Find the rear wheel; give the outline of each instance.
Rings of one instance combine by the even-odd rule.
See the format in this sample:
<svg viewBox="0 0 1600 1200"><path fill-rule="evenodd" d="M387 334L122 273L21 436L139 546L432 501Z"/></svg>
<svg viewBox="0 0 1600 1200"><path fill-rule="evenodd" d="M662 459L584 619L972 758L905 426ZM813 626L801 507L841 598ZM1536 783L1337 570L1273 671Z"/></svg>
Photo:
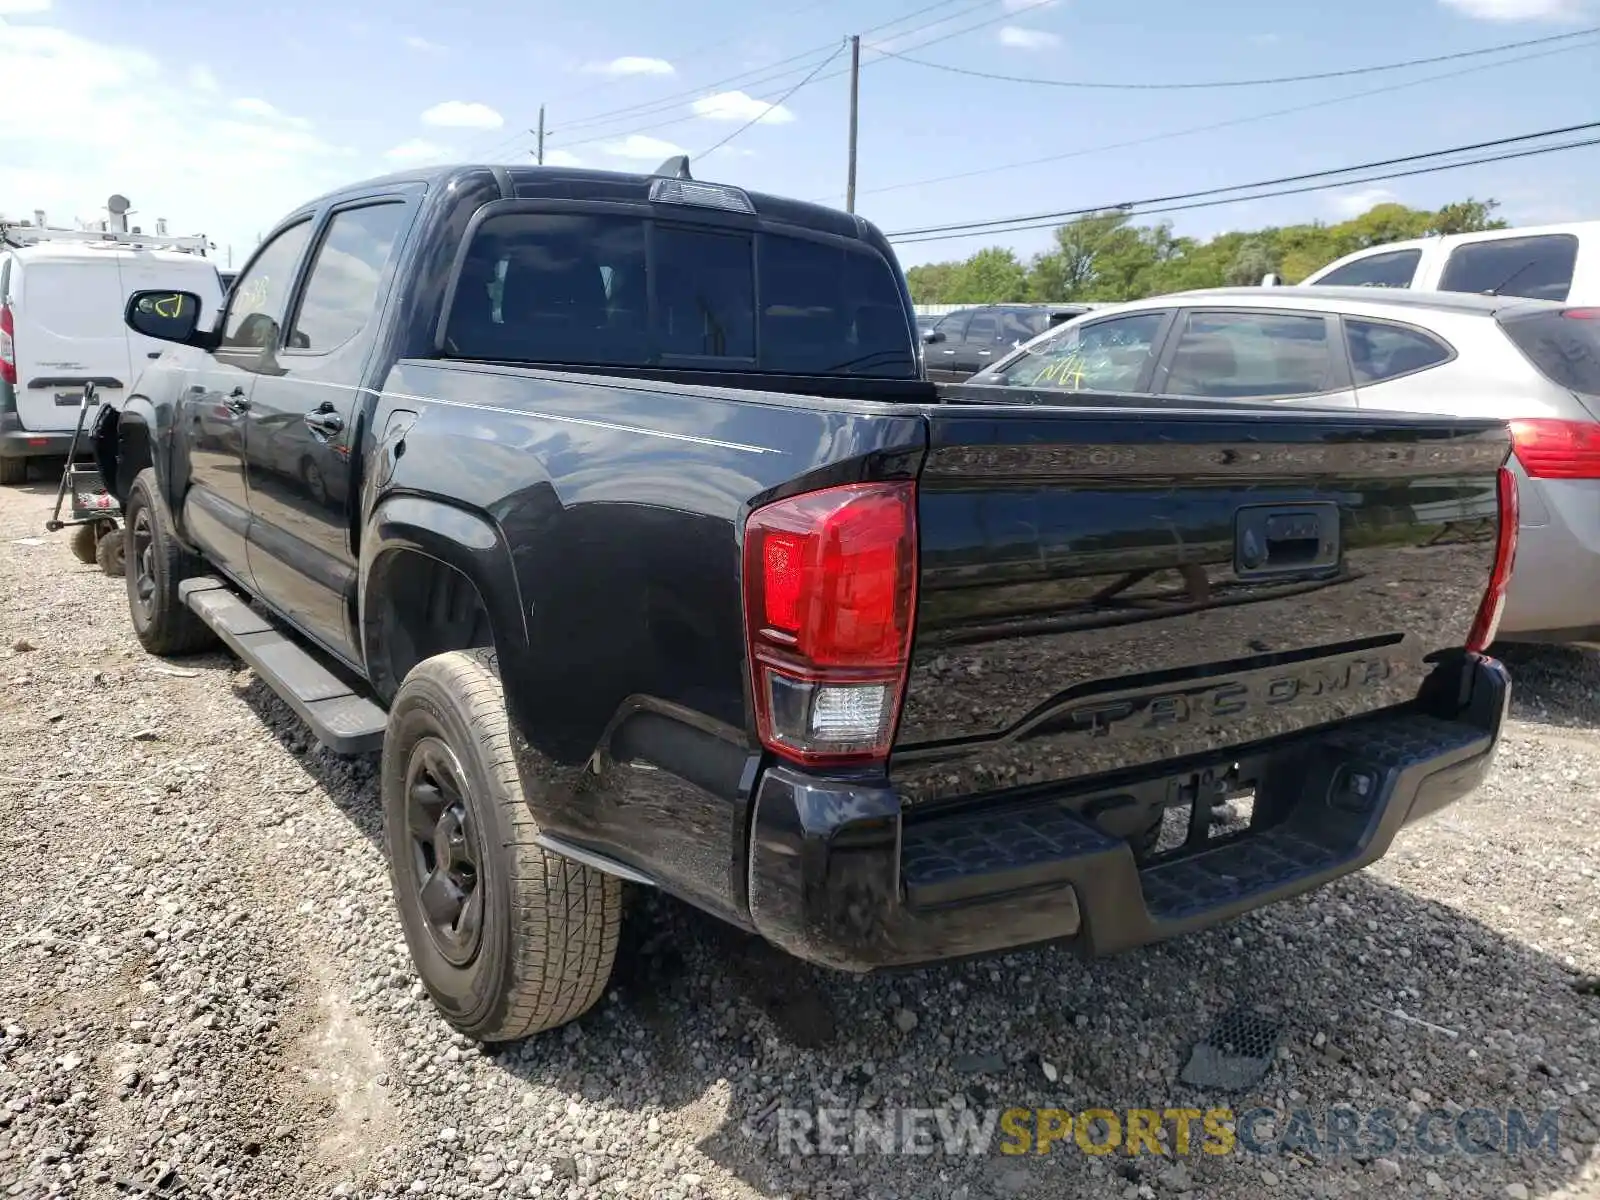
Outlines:
<svg viewBox="0 0 1600 1200"><path fill-rule="evenodd" d="M166 503L159 490L153 468L145 468L135 477L126 506L124 570L134 631L147 652L170 655L193 653L214 647L217 638L183 602L178 593L178 583L202 573L203 563L177 541Z"/></svg>
<svg viewBox="0 0 1600 1200"><path fill-rule="evenodd" d="M0 457L0 485L20 485L27 483L28 471L28 459L22 458Z"/></svg>
<svg viewBox="0 0 1600 1200"><path fill-rule="evenodd" d="M125 538L123 529L112 524L100 537L95 547L95 561L105 575L112 577L121 577L125 574L124 553Z"/></svg>
<svg viewBox="0 0 1600 1200"><path fill-rule="evenodd" d="M91 524L75 526L70 541L70 547L73 554L80 562L90 565L95 565L97 561L96 554L97 541L95 527Z"/></svg>
<svg viewBox="0 0 1600 1200"><path fill-rule="evenodd" d="M497 661L491 650L446 652L423 661L407 675L390 709L381 767L386 847L402 927L421 980L446 1019L464 1034L486 1043L517 1039L570 1022L591 1008L603 994L615 957L620 926L621 884L616 878L546 851L535 841L538 831L524 799L513 756Z"/></svg>

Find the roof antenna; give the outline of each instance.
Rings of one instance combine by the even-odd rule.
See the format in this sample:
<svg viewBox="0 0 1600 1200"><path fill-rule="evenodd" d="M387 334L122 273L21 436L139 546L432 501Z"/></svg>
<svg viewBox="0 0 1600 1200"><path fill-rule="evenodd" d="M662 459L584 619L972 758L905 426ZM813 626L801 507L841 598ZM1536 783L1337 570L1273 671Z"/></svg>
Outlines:
<svg viewBox="0 0 1600 1200"><path fill-rule="evenodd" d="M653 174L659 176L684 180L693 180L690 171L689 159L687 155L678 155L666 160Z"/></svg>

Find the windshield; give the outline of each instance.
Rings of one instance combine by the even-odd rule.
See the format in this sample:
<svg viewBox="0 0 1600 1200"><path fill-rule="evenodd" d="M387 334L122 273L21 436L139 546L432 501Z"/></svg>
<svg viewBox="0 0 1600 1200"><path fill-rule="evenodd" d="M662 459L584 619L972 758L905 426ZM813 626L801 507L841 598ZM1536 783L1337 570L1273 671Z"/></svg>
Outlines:
<svg viewBox="0 0 1600 1200"><path fill-rule="evenodd" d="M448 320L446 350L454 356L508 361L611 366L682 365L701 369L914 379L919 372L912 327L895 274L886 259L869 248L773 233L671 224L642 217L537 212L505 214L484 220L469 249Z"/></svg>

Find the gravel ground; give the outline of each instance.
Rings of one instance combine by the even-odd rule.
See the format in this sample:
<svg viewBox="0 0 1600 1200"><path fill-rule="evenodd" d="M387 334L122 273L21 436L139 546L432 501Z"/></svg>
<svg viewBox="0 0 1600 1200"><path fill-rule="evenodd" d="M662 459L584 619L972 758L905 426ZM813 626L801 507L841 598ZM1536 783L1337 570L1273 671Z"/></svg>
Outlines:
<svg viewBox="0 0 1600 1200"><path fill-rule="evenodd" d="M666 900L636 896L611 993L579 1026L489 1054L453 1035L414 985L381 861L374 763L329 757L247 670L220 654L168 665L142 654L130 632L121 585L72 560L62 535L42 534L49 488L0 489L0 800L9 814L0 831L0 1195L718 1197L1069 1197L1600 1196L1600 656L1565 649L1507 654L1519 682L1517 717L1487 786L1402 840L1380 866L1319 893L1195 937L1085 967L1061 950L862 981L812 970ZM980 1110L1011 1107L1394 1108L1402 1136L1429 1109L1559 1110L1558 1151L1428 1157L1406 1148L1167 1158L1087 1155L798 1155L778 1152L780 1109L883 1105ZM1241 1002L1280 1018L1286 1030L1273 1070L1246 1095L1205 1094L1178 1081L1192 1041L1225 1009Z"/></svg>

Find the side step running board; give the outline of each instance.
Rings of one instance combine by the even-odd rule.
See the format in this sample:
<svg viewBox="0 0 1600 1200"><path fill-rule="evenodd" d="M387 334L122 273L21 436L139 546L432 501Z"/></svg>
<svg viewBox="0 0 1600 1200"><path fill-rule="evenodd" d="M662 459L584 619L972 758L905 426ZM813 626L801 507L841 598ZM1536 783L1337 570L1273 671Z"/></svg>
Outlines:
<svg viewBox="0 0 1600 1200"><path fill-rule="evenodd" d="M209 575L180 582L179 596L308 726L318 741L336 754L354 755L380 751L387 720L384 710L328 670L308 651L274 627L222 581Z"/></svg>

